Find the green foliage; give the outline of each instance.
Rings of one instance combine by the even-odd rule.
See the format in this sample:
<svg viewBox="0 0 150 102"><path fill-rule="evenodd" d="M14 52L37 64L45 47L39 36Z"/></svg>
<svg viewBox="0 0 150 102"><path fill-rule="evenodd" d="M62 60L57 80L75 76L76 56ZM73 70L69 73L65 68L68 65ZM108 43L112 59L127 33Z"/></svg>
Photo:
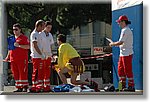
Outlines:
<svg viewBox="0 0 150 102"><path fill-rule="evenodd" d="M67 34L69 33L69 29L74 29L79 26L89 24L87 23L93 22L97 20L102 21L104 21L108 23L111 23L111 5L109 4L56 4L40 3L26 4L28 3L24 4L5 4L7 11L7 15L8 19L7 24L8 22L8 28L11 29L12 25L17 22L18 22L25 28L27 28L33 30L35 22L39 19L48 20L52 21L53 26L52 33L56 33L58 31L61 33Z"/></svg>

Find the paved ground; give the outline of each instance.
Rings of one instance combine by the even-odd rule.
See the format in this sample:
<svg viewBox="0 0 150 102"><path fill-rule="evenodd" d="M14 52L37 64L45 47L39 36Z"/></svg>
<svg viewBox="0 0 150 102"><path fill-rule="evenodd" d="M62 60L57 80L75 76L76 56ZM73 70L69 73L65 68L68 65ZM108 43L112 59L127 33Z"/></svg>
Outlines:
<svg viewBox="0 0 150 102"><path fill-rule="evenodd" d="M41 93L33 93L21 92L15 93L12 91L16 89L15 88L14 86L5 86L4 88L4 92L0 93L3 95L143 95L143 91L137 90L135 91L137 92L105 92L102 90L99 92L82 92L78 93L72 92L53 92L43 93L45 92Z"/></svg>

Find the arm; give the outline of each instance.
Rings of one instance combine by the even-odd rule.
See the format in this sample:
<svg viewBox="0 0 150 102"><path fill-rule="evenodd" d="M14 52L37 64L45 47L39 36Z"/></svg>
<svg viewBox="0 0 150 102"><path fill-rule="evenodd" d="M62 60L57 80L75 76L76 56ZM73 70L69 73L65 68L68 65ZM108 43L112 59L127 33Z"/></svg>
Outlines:
<svg viewBox="0 0 150 102"><path fill-rule="evenodd" d="M30 46L28 45L19 45L20 48L26 49L30 49Z"/></svg>
<svg viewBox="0 0 150 102"><path fill-rule="evenodd" d="M63 47L61 46L58 51L59 55L58 53L59 57L58 55L58 65L60 69L63 69L65 66L63 62L64 52Z"/></svg>
<svg viewBox="0 0 150 102"><path fill-rule="evenodd" d="M111 46L118 46L123 44L123 41L116 41L118 42L112 42L108 44Z"/></svg>
<svg viewBox="0 0 150 102"><path fill-rule="evenodd" d="M20 45L16 42L15 41L14 46L19 47L23 49L29 49L31 47L28 45Z"/></svg>
<svg viewBox="0 0 150 102"><path fill-rule="evenodd" d="M50 45L50 49L53 56L52 49L52 45Z"/></svg>
<svg viewBox="0 0 150 102"><path fill-rule="evenodd" d="M17 42L14 43L14 46L19 47L23 49L30 49L29 42L28 38L25 37L22 42L24 43L20 44Z"/></svg>
<svg viewBox="0 0 150 102"><path fill-rule="evenodd" d="M121 30L121 33L119 41L115 42L112 42L108 45L113 46L117 46L122 45L127 38L128 35L126 33L124 29L122 32Z"/></svg>
<svg viewBox="0 0 150 102"><path fill-rule="evenodd" d="M58 65L60 69L63 69L64 67L63 60L63 56L60 52L59 54L58 61Z"/></svg>
<svg viewBox="0 0 150 102"><path fill-rule="evenodd" d="M9 61L10 59L10 53L9 50L5 59L5 61Z"/></svg>
<svg viewBox="0 0 150 102"><path fill-rule="evenodd" d="M52 46L54 43L53 37L51 33L48 35L52 36L49 38L51 38L50 42L51 41L50 43L51 52L52 54Z"/></svg>
<svg viewBox="0 0 150 102"><path fill-rule="evenodd" d="M42 54L37 44L37 41L34 41L32 42L33 46L38 53L38 54L42 55Z"/></svg>

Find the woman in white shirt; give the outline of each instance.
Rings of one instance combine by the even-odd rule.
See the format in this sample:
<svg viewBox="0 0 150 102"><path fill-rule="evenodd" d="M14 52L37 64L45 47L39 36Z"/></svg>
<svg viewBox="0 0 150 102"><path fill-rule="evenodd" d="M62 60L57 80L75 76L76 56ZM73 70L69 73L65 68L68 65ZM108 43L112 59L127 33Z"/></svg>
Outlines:
<svg viewBox="0 0 150 102"><path fill-rule="evenodd" d="M122 16L121 15L117 21L118 25L122 28L119 41L110 43L109 45L112 46L119 46L120 48L120 55L118 65L118 73L120 81L120 82L122 85L122 90L124 91L128 91L135 92L134 83L132 68L132 64L133 48L133 35L131 30L128 26L128 24L131 24L130 20L129 22L127 16L123 15ZM128 80L128 88L126 88L126 77Z"/></svg>

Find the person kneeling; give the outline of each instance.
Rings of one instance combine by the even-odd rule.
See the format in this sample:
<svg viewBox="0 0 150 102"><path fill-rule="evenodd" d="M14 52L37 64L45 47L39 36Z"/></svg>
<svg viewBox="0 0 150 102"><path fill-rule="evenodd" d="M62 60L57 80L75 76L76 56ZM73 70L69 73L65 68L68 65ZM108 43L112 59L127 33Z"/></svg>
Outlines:
<svg viewBox="0 0 150 102"><path fill-rule="evenodd" d="M58 51L58 65L55 65L56 70L58 73L62 82L64 83L62 84L67 84L67 79L65 75L67 73L69 73L71 76L71 83L75 85L78 85L87 84L89 83L85 81L85 82L80 81L82 80L76 80L76 79L78 75L83 73L85 71L85 67L83 62L80 57L80 56L74 48L68 43L66 43L66 39L65 35L61 34L60 33L57 37L57 42L59 46Z"/></svg>

